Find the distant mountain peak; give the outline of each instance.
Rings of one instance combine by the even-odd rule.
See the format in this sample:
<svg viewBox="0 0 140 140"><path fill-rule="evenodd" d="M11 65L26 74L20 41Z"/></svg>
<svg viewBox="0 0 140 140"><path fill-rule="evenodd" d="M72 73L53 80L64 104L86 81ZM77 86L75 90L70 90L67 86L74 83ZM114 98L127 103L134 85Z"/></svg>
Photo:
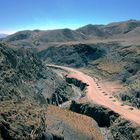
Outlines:
<svg viewBox="0 0 140 140"><path fill-rule="evenodd" d="M0 33L0 38L4 38L8 36L8 34Z"/></svg>

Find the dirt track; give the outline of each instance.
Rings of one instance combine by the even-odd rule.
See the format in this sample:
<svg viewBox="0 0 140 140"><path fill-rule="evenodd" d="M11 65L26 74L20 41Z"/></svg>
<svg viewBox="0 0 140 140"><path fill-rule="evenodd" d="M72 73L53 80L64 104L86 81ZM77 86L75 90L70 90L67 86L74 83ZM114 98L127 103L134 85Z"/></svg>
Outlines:
<svg viewBox="0 0 140 140"><path fill-rule="evenodd" d="M93 102L103 106L109 108L114 111L121 115L124 118L136 123L140 125L140 110L137 109L133 107L126 105L122 106L122 103L120 102L115 98L110 95L111 94L106 93L105 89L102 89L100 86L96 81L97 80L75 69L67 67L54 65L48 65L51 66L63 69L68 71L69 73L68 77L75 78L82 81L83 82L88 84L86 93L87 95L88 100L91 102Z"/></svg>

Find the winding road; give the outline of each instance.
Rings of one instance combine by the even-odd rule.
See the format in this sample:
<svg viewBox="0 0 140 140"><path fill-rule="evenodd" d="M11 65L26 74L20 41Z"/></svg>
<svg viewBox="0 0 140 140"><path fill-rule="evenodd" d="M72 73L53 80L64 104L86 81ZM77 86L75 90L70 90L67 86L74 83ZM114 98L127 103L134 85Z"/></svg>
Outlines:
<svg viewBox="0 0 140 140"><path fill-rule="evenodd" d="M86 91L86 95L89 101L103 106L110 109L119 114L124 118L133 122L139 125L140 125L140 110L137 109L131 106L126 105L122 105L122 103L117 100L117 99L110 95L111 94L106 93L105 89L101 88L97 82L97 80L96 79L89 76L73 68L66 67L62 66L52 65L46 65L49 66L57 68L60 68L69 72L68 77L70 78L74 78L79 80L87 84L88 85Z"/></svg>

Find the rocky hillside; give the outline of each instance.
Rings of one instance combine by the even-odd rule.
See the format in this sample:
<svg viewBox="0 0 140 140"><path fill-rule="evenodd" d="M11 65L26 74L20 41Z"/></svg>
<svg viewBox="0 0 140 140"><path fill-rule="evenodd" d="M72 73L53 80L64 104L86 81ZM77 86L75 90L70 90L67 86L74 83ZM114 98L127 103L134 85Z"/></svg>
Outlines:
<svg viewBox="0 0 140 140"><path fill-rule="evenodd" d="M47 102L43 95L37 91L36 84L36 82L40 79L45 79L47 80L48 78L53 76L53 73L45 68L42 63L33 52L32 50L27 50L23 49L19 50L15 50L8 48L6 44L1 43L0 46L0 90L0 139L30 139L32 130L37 129L36 133L34 137L40 139L43 135L44 134L40 132L44 130L45 124L40 120L45 118L43 117L44 109L45 111L47 106ZM39 119L40 121L37 120Z"/></svg>
<svg viewBox="0 0 140 140"><path fill-rule="evenodd" d="M23 47L27 47L25 48L32 47L41 47L45 45L46 44L53 42L61 42L76 41L80 41L86 39L86 36L85 36L78 32L73 30L67 29L60 29L56 30L51 30L45 31L37 30L31 31L27 30L29 31L24 31L18 32L12 35L8 36L5 40L7 42L11 43L12 45Z"/></svg>
<svg viewBox="0 0 140 140"><path fill-rule="evenodd" d="M47 73L41 62L32 51L28 50L13 50L8 48L7 45L1 43L0 46L0 75L1 73L0 80L0 111L0 138L5 140L6 139L28 139L30 138L30 134L33 128L36 126L39 131L44 127L40 122L37 122L37 116L40 120L42 115L43 114L43 109L45 109L47 105L47 103L45 99L42 94L38 94L35 90L35 83L38 79L42 78L44 79L52 73ZM37 132L35 137L42 137L42 135ZM41 106L45 106L42 108L41 110ZM40 113L42 112L39 116L39 111ZM34 122L33 120L34 117Z"/></svg>
<svg viewBox="0 0 140 140"><path fill-rule="evenodd" d="M1 45L1 65L1 83L2 81L1 90L2 94L1 95L2 100L8 99L16 97L14 98L17 100L21 98L23 98L32 94L29 94L30 90L33 91L33 95L34 99L38 100L38 102L43 103L44 97L50 102L54 104L56 104L56 99L54 98L58 98L58 100L61 103L68 100L74 95L72 88L66 83L62 77L57 75L58 74L54 72L45 66L42 62L38 57L35 51L36 50L28 49L21 49L15 50L17 49L11 49L2 44ZM15 94L11 95L11 91L15 90L15 89L12 90L13 86L15 88L16 86L16 90L15 92L20 91L21 91L21 93L18 97L14 95ZM59 98L61 98L61 102L59 100ZM54 100L54 101L51 100L55 99ZM29 89L27 88L30 87ZM41 101L39 100L42 99Z"/></svg>
<svg viewBox="0 0 140 140"><path fill-rule="evenodd" d="M61 45L58 47L50 47L47 49L40 52L39 51L39 56L45 61L48 63L53 63L59 65L66 65L74 67L78 67L87 66L91 61L96 60L99 58L103 57L105 53L105 51L100 49L99 47L95 45L80 44L77 44L73 45Z"/></svg>
<svg viewBox="0 0 140 140"><path fill-rule="evenodd" d="M48 106L48 102L50 104L59 105L76 97L77 97L77 93L73 86L66 82L62 77L60 73L52 70L46 67L38 57L35 50L29 49L12 49L6 44L0 42L0 139L4 140L8 140L15 139L13 140L34 139L50 139L54 140L56 139L61 140L66 139L71 140L71 136L73 136L78 140L82 137L87 140L91 138L95 139L95 136L98 140L102 140L102 136L95 122L91 119L87 117L83 117L78 115L74 113L67 112L67 117L65 111L56 106ZM81 134L82 129L82 123L77 123L76 128L74 124L68 122L67 120L76 120L77 116L84 123L84 119L88 121L87 128L86 132ZM92 126L90 126L90 122L94 122ZM92 133L88 133L90 129Z"/></svg>
<svg viewBox="0 0 140 140"><path fill-rule="evenodd" d="M45 103L44 97L40 94L35 94L37 93L33 92L29 94L29 90L28 85L30 84L31 86L33 82L38 80L39 79L43 78L44 79L48 77L49 75L53 75L53 73L45 69L42 63L33 52L32 50L24 50L26 49L14 50L10 49L4 44L0 44L0 61L1 87L1 92L0 96L1 101L10 100L11 100L11 98L18 102L23 99L27 97L25 96L31 95L32 98L36 100L40 103ZM31 89L34 87L30 86ZM19 92L20 90L20 94Z"/></svg>
<svg viewBox="0 0 140 140"><path fill-rule="evenodd" d="M94 25L90 24L85 26L78 29L77 30L77 31L82 33L91 38L96 37L107 37L105 38L109 37L108 38L112 36L117 37L116 35L118 35L122 36L122 35L126 36L127 34L128 33L134 30L135 28L140 27L140 21L132 20L127 20L129 21L120 22L116 22L105 25Z"/></svg>
<svg viewBox="0 0 140 140"><path fill-rule="evenodd" d="M77 31L81 33L82 34L84 34L89 40L91 38L92 40L92 38L109 37L110 34L107 32L101 29L102 27L103 29L104 25L94 25L90 24L88 25L87 25L76 30Z"/></svg>
<svg viewBox="0 0 140 140"><path fill-rule="evenodd" d="M118 22L111 23L103 27L100 27L104 29L103 30L112 35L121 35L125 34L125 35L131 31L138 27L140 27L140 21L132 20L128 20L130 21Z"/></svg>

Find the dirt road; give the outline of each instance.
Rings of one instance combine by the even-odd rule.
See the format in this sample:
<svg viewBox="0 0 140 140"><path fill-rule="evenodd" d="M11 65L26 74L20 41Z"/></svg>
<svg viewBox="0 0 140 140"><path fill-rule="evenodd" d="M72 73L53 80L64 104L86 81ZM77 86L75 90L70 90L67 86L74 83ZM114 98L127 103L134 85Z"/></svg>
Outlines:
<svg viewBox="0 0 140 140"><path fill-rule="evenodd" d="M124 118L136 123L136 124L140 125L140 110L137 109L133 107L126 105L122 105L122 103L117 100L117 99L110 95L111 94L106 93L105 89L101 88L99 84L98 84L96 79L89 76L73 68L66 67L62 66L52 65L48 65L51 66L63 69L68 71L69 73L68 77L73 78L75 78L82 81L83 82L88 84L86 92L87 97L90 102L93 102L103 106L109 108L119 114Z"/></svg>

